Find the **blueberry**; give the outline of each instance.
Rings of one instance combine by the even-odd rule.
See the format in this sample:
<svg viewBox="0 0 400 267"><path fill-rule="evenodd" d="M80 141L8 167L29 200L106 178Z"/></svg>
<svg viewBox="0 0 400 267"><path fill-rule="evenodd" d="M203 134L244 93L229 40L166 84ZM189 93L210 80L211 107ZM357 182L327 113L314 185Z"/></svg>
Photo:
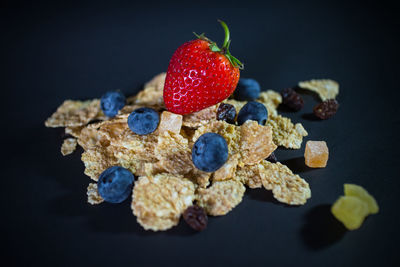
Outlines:
<svg viewBox="0 0 400 267"><path fill-rule="evenodd" d="M238 83L237 87L234 92L234 97L236 100L243 101L252 101L258 98L260 94L260 86L258 82L256 80L252 79L241 78Z"/></svg>
<svg viewBox="0 0 400 267"><path fill-rule="evenodd" d="M128 125L131 130L135 133L139 135L144 135L149 134L153 132L157 129L159 122L159 116L158 112L153 109L144 107L145 108L139 108L135 110L129 115L128 120Z"/></svg>
<svg viewBox="0 0 400 267"><path fill-rule="evenodd" d="M195 166L199 169L206 172L213 172L217 170L227 161L228 157L228 147L225 139L221 135L214 133L205 133L198 138L193 147L192 152L192 160Z"/></svg>
<svg viewBox="0 0 400 267"><path fill-rule="evenodd" d="M252 120L256 121L261 125L265 125L266 122L268 118L268 112L265 106L262 104L258 102L250 101L252 102L249 102L245 105L242 108L239 112L237 119L238 124L241 125L246 121L248 120Z"/></svg>
<svg viewBox="0 0 400 267"><path fill-rule="evenodd" d="M116 91L110 91L103 95L101 99L100 105L101 109L105 115L109 117L113 117L117 115L118 111L124 107L125 103L126 100L124 95L120 92Z"/></svg>
<svg viewBox="0 0 400 267"><path fill-rule="evenodd" d="M134 175L128 170L122 167L117 166L113 166L105 170L100 176L98 180L98 191L101 197L106 201L112 203L120 203L126 199L131 193L132 186L134 179Z"/></svg>

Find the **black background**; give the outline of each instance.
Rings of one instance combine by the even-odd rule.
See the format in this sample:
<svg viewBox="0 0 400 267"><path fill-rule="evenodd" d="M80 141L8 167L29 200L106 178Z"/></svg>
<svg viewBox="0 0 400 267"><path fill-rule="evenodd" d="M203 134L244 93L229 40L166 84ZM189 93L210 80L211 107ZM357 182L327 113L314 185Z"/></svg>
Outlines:
<svg viewBox="0 0 400 267"><path fill-rule="evenodd" d="M3 163L1 180L1 225L2 261L7 266L292 266L388 266L396 264L399 242L398 188L399 140L399 55L398 51L399 9L389 2L374 1L350 2L324 1L228 2L156 3L148 1L96 3L8 2L2 4L1 12L2 140ZM180 225L166 232L146 232L137 223L131 212L129 200L119 205L104 204L91 207L86 201L86 188L91 179L83 174L84 167L80 159L81 149L64 158L60 153L63 131L44 128L44 122L64 99L85 99L99 97L108 90L120 89L127 94L132 94L154 75L166 70L171 55L179 45L193 38L192 32L204 32L213 40L221 42L224 34L216 19L225 19L231 30L231 52L245 63L245 69L240 75L257 79L264 89L280 90L310 78L332 78L340 82L340 110L334 118L326 121L315 121L310 114L317 100L312 94L304 95L306 107L296 114L282 110L282 114L302 123L309 132L308 140L326 140L330 150L328 166L323 169L309 169L304 166L304 146L299 150L277 150L277 158L309 182L313 197L302 207L291 207L277 203L264 189L247 191L242 203L226 216L210 219L208 229L196 234L181 221ZM377 199L381 209L378 215L370 216L359 230L349 232L329 214L330 205L343 193L342 185L346 182L362 185Z"/></svg>

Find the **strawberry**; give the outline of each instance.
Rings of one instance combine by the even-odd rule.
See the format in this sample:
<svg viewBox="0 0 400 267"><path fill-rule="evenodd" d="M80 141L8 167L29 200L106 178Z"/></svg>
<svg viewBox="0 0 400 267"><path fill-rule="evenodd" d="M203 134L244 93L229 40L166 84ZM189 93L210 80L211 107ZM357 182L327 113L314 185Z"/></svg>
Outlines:
<svg viewBox="0 0 400 267"><path fill-rule="evenodd" d="M239 80L240 74L239 70L243 67L242 63L230 54L229 49L230 42L229 35L229 30L225 22L219 21L224 29L225 33L225 39L222 48L219 48L216 43L211 41L203 35L196 35L198 39L187 42L180 46L174 53L170 61L166 77L163 94L164 102L167 109L171 112L179 114L186 114L198 111L218 103L229 97L235 89Z"/></svg>

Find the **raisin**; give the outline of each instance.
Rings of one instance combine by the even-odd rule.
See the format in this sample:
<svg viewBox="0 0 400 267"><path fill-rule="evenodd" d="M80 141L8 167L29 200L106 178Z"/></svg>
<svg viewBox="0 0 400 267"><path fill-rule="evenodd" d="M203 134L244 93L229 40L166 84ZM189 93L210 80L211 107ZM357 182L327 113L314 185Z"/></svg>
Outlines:
<svg viewBox="0 0 400 267"><path fill-rule="evenodd" d="M324 120L330 118L335 115L337 111L339 106L338 102L334 99L330 99L320 103L314 107L313 112L317 117Z"/></svg>
<svg viewBox="0 0 400 267"><path fill-rule="evenodd" d="M205 229L207 227L208 219L207 215L205 211L202 207L196 205L192 205L187 208L183 214L183 217L187 224L192 228L197 231L201 231Z"/></svg>
<svg viewBox="0 0 400 267"><path fill-rule="evenodd" d="M235 119L236 115L236 110L234 106L230 104L221 103L218 108L217 113L217 120L222 120L228 122L226 123L234 124Z"/></svg>
<svg viewBox="0 0 400 267"><path fill-rule="evenodd" d="M296 92L291 88L286 88L288 89L285 89L281 92L283 105L284 104L295 111L298 111L302 109L304 105L304 102L302 97Z"/></svg>
<svg viewBox="0 0 400 267"><path fill-rule="evenodd" d="M277 159L273 151L266 159L268 161L272 163L277 163L278 160Z"/></svg>

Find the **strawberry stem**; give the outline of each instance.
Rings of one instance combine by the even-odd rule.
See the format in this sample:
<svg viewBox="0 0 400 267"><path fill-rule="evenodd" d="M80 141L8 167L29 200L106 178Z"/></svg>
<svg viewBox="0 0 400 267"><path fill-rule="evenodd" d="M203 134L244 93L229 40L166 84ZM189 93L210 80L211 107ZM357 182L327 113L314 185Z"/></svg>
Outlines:
<svg viewBox="0 0 400 267"><path fill-rule="evenodd" d="M224 55L230 62L233 66L243 70L244 66L242 62L230 54L229 47L231 42L229 29L227 25L224 21L220 20L217 21L220 23L224 30L225 34L225 36L222 48L219 48L217 44L206 37L205 38L204 33L203 33L199 35L193 32L194 35L198 38L206 41L210 43L209 47L211 51L216 52L218 52Z"/></svg>
<svg viewBox="0 0 400 267"><path fill-rule="evenodd" d="M225 34L225 36L222 48L224 51L224 49L228 49L229 48L230 38L230 34L229 29L227 25L224 21L220 20L217 21L220 23L224 30Z"/></svg>
<svg viewBox="0 0 400 267"><path fill-rule="evenodd" d="M231 41L230 38L230 34L229 29L227 25L224 21L220 20L217 21L220 23L224 30L225 34L225 36L222 48L221 47L221 52L227 57L230 62L234 67L238 67L239 69L243 69L244 67L244 65L236 58L232 56L229 50L230 45Z"/></svg>

